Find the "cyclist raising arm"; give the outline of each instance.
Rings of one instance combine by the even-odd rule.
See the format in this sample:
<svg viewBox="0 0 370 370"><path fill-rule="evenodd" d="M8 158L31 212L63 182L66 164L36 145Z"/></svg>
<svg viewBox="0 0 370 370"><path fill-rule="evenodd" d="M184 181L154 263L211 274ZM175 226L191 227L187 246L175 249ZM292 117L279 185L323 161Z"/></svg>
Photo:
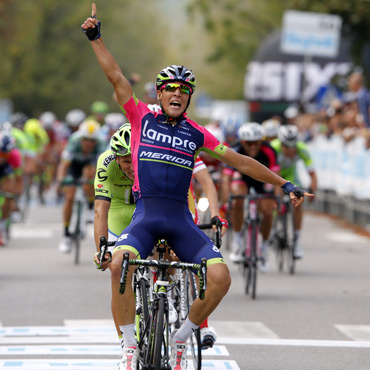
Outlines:
<svg viewBox="0 0 370 370"><path fill-rule="evenodd" d="M312 196L269 170L255 160L239 154L224 146L204 128L187 118L185 113L196 85L193 73L185 67L173 65L162 70L157 77L157 94L163 114L153 114L146 105L137 99L117 63L103 43L100 33L100 24L96 18L96 5L92 5L92 16L83 23L82 28L89 39L101 68L114 88L118 102L123 108L131 124L131 146L135 180L133 188L136 203L136 207L132 222L123 232L118 239L111 264L112 288L113 300L120 308L120 319L124 324L121 329L124 337L125 349L119 369L136 369L137 353L134 329L135 302L130 282L132 270L129 271L125 294L120 296L118 292L122 257L125 252L129 252L131 258L146 258L159 237L166 238L180 260L199 263L202 257L207 258L207 292L204 300L196 300L192 306L187 321L171 335L171 369L186 369L186 342L192 333L217 306L226 294L231 283L230 274L221 254L211 241L193 222L187 206L187 194L194 164L194 156L201 150L207 150L229 165L259 180L281 187L289 193L294 205L302 204L304 195Z"/></svg>

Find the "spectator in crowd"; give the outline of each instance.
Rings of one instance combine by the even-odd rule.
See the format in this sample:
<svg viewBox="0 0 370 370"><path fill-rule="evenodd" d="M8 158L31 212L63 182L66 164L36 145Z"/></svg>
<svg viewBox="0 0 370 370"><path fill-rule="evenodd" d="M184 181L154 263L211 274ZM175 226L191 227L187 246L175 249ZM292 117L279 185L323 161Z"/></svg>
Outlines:
<svg viewBox="0 0 370 370"><path fill-rule="evenodd" d="M357 103L358 111L362 116L364 123L367 128L370 128L370 118L369 114L370 102L370 91L365 88L363 76L361 72L355 71L350 76L348 80L348 86L349 90L355 94L355 98Z"/></svg>

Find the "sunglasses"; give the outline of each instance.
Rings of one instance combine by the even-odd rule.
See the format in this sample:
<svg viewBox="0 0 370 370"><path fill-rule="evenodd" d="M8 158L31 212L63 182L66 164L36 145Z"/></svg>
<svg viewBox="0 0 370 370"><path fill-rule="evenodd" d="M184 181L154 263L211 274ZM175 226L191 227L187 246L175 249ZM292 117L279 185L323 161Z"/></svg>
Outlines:
<svg viewBox="0 0 370 370"><path fill-rule="evenodd" d="M190 86L183 84L171 83L167 83L161 88L165 90L165 91L174 92L179 88L181 93L190 94L192 93L192 90Z"/></svg>

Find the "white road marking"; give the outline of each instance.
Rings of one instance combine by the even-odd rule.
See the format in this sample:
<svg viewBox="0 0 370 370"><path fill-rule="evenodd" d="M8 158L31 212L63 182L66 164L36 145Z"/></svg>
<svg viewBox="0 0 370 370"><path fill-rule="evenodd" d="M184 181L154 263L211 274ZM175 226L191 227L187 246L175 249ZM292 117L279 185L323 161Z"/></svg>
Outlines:
<svg viewBox="0 0 370 370"><path fill-rule="evenodd" d="M27 356L31 355L46 356L56 356L60 355L67 356L79 356L83 355L106 356L116 356L119 360L121 353L121 347L117 340L117 344L113 345L72 345L68 344L64 345L22 345L0 346L0 356ZM202 351L202 356L229 356L229 353L225 346L218 346ZM191 355L189 347L188 352L188 356Z"/></svg>
<svg viewBox="0 0 370 370"><path fill-rule="evenodd" d="M45 229L26 228L18 229L12 228L12 238L17 239L21 239L38 238L42 239L51 238L54 236L55 232L52 230L43 228Z"/></svg>
<svg viewBox="0 0 370 370"><path fill-rule="evenodd" d="M370 348L370 341L350 341L328 340L312 340L290 339L262 339L240 338L237 340L234 338L219 337L221 338L217 338L217 343L223 344L244 345L267 346L285 346L308 347L330 347L335 348L339 347L344 348Z"/></svg>
<svg viewBox="0 0 370 370"><path fill-rule="evenodd" d="M114 327L114 323L112 319L102 320L98 320L96 319L92 320L88 320L84 319L86 320L64 320L64 325L67 327Z"/></svg>
<svg viewBox="0 0 370 370"><path fill-rule="evenodd" d="M43 359L37 360L33 359L29 359L21 361L9 359L0 360L0 369L25 370L45 370L59 368L59 369L78 370L91 369L95 368L101 370L117 369L117 360L101 360L79 359L59 359L61 360ZM235 361L223 360L207 360L202 362L202 368L208 369L227 370L241 370ZM194 370L192 361L188 361L188 370Z"/></svg>
<svg viewBox="0 0 370 370"><path fill-rule="evenodd" d="M357 341L370 341L370 325L338 325L340 324L334 326L342 333L351 339Z"/></svg>
<svg viewBox="0 0 370 370"><path fill-rule="evenodd" d="M214 329L218 337L248 338L263 338L276 339L280 337L272 331L261 322L249 322L227 321L218 321L212 320L211 325Z"/></svg>
<svg viewBox="0 0 370 370"><path fill-rule="evenodd" d="M114 326L104 327L76 327L54 326L49 327L45 326L35 327L0 327L0 337L9 336L19 336L23 337L28 336L90 336L97 336L97 334L105 336L110 335L114 336L116 339L116 331Z"/></svg>

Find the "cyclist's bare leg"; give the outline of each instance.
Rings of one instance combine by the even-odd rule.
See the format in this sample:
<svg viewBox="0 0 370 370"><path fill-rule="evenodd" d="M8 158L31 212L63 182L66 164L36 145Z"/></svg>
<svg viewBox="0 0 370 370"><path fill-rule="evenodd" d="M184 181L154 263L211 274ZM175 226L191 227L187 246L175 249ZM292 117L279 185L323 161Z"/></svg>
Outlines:
<svg viewBox="0 0 370 370"><path fill-rule="evenodd" d="M300 231L302 227L303 217L303 204L302 204L297 207L293 207L293 213L294 221L295 231Z"/></svg>
<svg viewBox="0 0 370 370"><path fill-rule="evenodd" d="M94 186L93 184L95 176L96 168L94 165L86 165L83 169L82 173L84 178L87 182L83 187L84 191L86 195L87 199L94 199Z"/></svg>
<svg viewBox="0 0 370 370"><path fill-rule="evenodd" d="M11 176L5 176L1 181L0 186L0 190L10 193L14 193L14 189L16 185L15 182L14 178ZM11 210L12 199L8 197L5 197L4 202L2 208L2 219L5 220L10 216Z"/></svg>
<svg viewBox="0 0 370 370"><path fill-rule="evenodd" d="M238 232L240 232L242 227L243 222L244 206L244 199L234 199L232 206L232 219L233 231ZM247 193L247 188L244 182L240 181L233 181L231 185L231 194L235 196L238 195L246 195Z"/></svg>
<svg viewBox="0 0 370 370"><path fill-rule="evenodd" d="M231 279L229 270L226 264L222 263L216 263L207 267L207 288L204 300L196 299L192 305L189 314L189 320L194 324L199 326L216 308L228 291L231 283Z"/></svg>
<svg viewBox="0 0 370 370"><path fill-rule="evenodd" d="M125 252L130 252L130 259L136 258L136 255L131 251L124 250L114 251L112 258L111 267L112 304L111 302L112 309L112 313L118 334L120 335L119 326L129 325L134 323L135 317L135 300L131 284L132 278L132 274L135 268L134 266L130 266L127 276L126 289L123 295L119 294L122 259Z"/></svg>
<svg viewBox="0 0 370 370"><path fill-rule="evenodd" d="M263 215L263 219L261 225L260 230L264 241L268 240L272 226L273 220L273 213L275 201L274 199L261 199L259 203L259 209Z"/></svg>
<svg viewBox="0 0 370 370"><path fill-rule="evenodd" d="M64 225L69 225L70 223L71 218L72 214L74 197L75 196L76 186L72 185L68 185L63 188L65 199L63 213L63 217Z"/></svg>

